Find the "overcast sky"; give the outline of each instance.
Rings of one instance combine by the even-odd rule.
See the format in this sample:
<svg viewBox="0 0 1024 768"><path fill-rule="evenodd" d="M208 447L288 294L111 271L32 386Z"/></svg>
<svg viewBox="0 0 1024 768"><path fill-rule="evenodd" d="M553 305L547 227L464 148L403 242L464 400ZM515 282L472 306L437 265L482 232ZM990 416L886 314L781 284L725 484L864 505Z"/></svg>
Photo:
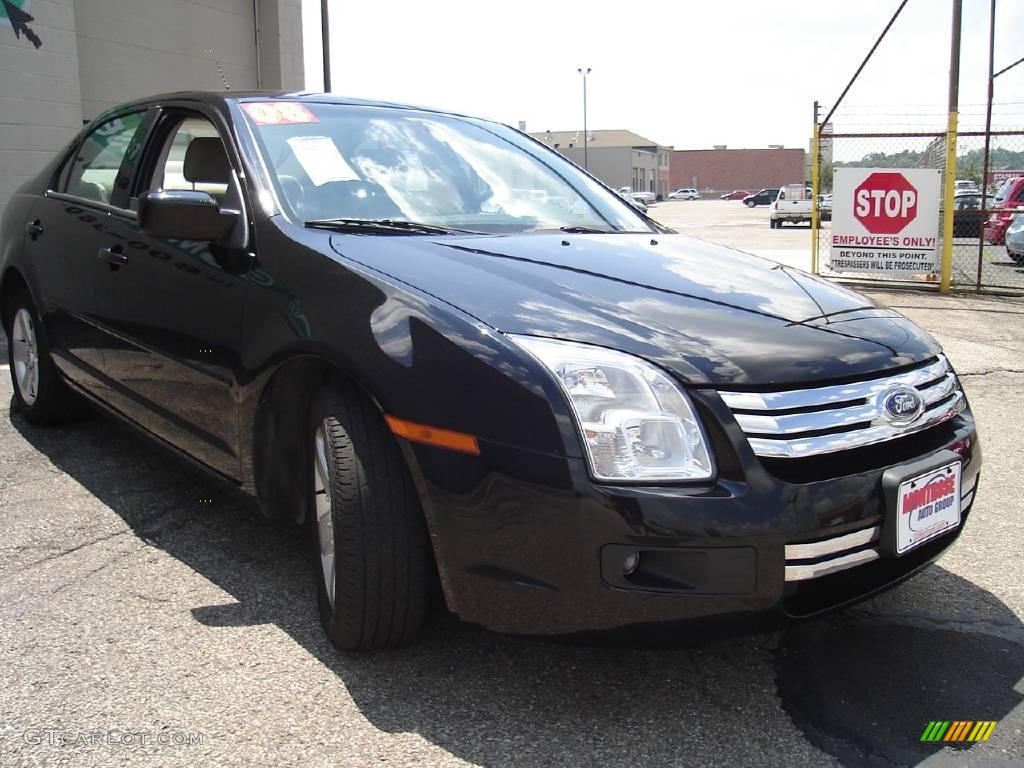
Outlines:
<svg viewBox="0 0 1024 768"><path fill-rule="evenodd" d="M834 101L899 3L895 0L684 0L604 3L472 0L380 0L366 4L331 0L332 91L344 95L422 104L482 116L514 125L525 119L528 131L575 130L582 128L582 82L576 67L592 67L588 83L588 128L627 128L663 144L685 149L725 144L731 147L807 146L814 98L827 105ZM883 126L944 128L949 62L951 0L911 0L843 105L835 130L869 130ZM968 128L982 125L987 66L989 0L964 0L961 84L961 124ZM996 70L1024 56L1024 0L1000 0L996 26ZM1023 65L996 80L996 123L1004 127L1024 126L1024 69ZM307 89L322 90L319 0L303 0Z"/></svg>

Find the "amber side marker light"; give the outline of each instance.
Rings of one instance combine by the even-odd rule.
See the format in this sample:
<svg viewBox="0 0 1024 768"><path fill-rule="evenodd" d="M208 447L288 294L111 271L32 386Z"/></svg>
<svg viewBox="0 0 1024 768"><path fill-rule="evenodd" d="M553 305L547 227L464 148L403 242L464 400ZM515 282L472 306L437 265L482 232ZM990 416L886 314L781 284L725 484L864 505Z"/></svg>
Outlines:
<svg viewBox="0 0 1024 768"><path fill-rule="evenodd" d="M479 455L479 447L475 437L464 433L432 427L400 419L390 415L385 415L385 419L392 432L398 436L413 441L477 455Z"/></svg>

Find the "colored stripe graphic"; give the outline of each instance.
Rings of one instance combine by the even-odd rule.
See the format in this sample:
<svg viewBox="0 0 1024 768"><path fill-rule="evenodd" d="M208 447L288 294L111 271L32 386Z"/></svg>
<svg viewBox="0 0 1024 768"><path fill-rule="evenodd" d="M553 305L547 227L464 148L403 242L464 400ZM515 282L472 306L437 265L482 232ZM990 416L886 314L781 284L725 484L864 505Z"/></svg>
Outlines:
<svg viewBox="0 0 1024 768"><path fill-rule="evenodd" d="M931 742L941 740L946 731L950 725L949 721L930 721L920 739L923 742Z"/></svg>
<svg viewBox="0 0 1024 768"><path fill-rule="evenodd" d="M936 742L940 741L953 742L960 742L964 741L975 742L987 741L991 735L998 721L929 721L920 738L920 742Z"/></svg>
<svg viewBox="0 0 1024 768"><path fill-rule="evenodd" d="M954 721L944 740L947 741L961 741L966 733L967 729L974 723L971 721Z"/></svg>

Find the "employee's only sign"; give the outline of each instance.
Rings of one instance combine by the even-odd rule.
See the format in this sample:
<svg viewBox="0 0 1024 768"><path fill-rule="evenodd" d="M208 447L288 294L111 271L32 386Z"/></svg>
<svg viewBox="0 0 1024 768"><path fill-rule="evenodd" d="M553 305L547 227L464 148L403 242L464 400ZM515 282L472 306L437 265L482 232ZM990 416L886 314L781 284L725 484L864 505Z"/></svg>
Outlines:
<svg viewBox="0 0 1024 768"><path fill-rule="evenodd" d="M938 271L938 242L941 171L931 169L896 169L836 168L834 172L833 204L829 266L833 272L870 272L916 274L932 274Z"/></svg>

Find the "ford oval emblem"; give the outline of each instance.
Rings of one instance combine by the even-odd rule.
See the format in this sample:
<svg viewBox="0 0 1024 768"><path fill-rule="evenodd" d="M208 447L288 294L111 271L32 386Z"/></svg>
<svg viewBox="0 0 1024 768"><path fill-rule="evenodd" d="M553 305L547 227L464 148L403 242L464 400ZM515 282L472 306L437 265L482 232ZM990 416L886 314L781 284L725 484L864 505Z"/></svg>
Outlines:
<svg viewBox="0 0 1024 768"><path fill-rule="evenodd" d="M885 421L894 426L907 426L916 421L924 411L924 402L919 392L915 388L899 385L885 390L879 399L880 415Z"/></svg>

